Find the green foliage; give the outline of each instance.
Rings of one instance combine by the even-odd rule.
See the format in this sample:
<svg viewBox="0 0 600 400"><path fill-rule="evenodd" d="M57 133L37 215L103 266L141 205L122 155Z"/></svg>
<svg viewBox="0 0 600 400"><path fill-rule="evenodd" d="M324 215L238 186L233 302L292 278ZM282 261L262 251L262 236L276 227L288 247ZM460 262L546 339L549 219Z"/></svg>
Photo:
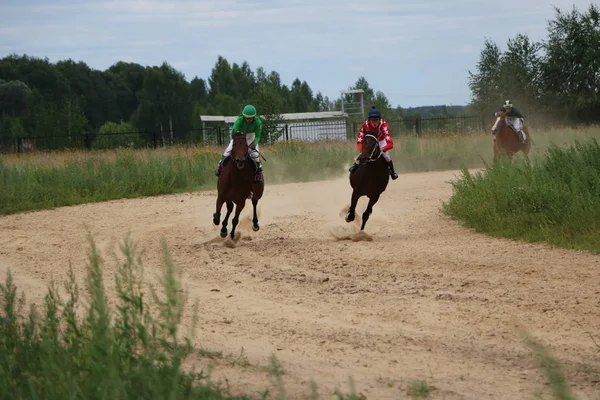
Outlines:
<svg viewBox="0 0 600 400"><path fill-rule="evenodd" d="M163 241L164 260L161 283L162 293L142 287L143 265L137 256L135 246L127 239L121 247L125 261L116 265L115 286L118 296L115 307L108 304L102 258L91 239L91 246L85 284L87 296L83 299L72 268L65 286L66 298L60 295L59 288L51 281L41 309L32 304L27 313L23 311L24 295L18 298L10 270L4 283L0 287L0 397L24 399L106 399L110 398L233 399L216 390L208 381L203 372L183 371L182 364L194 349L189 339L180 336L180 327L185 299L180 288L180 283L166 246ZM241 400L248 397L234 397Z"/></svg>
<svg viewBox="0 0 600 400"><path fill-rule="evenodd" d="M214 171L222 149L217 149L213 152L195 148L174 148L165 153L153 150L117 150L113 152L99 152L85 153L84 157L54 154L50 156L42 155L39 159L33 154L30 160L19 158L16 163L0 164L0 214L124 198L129 198L211 188L217 183ZM354 142L328 142L308 143L300 141L277 142L261 150L267 160L264 164L266 184L296 182L334 178L346 173L357 151ZM398 142L392 152L397 172L427 171L441 169L482 166L481 155L491 156L490 138L478 137L420 137L407 137Z"/></svg>
<svg viewBox="0 0 600 400"><path fill-rule="evenodd" d="M540 49L540 43L531 43L527 35L517 34L514 39L509 39L506 52L502 53L498 46L493 42L486 40L478 62L476 74L469 72L469 87L472 93L473 104L471 108L485 114L492 114L506 99L510 99L521 110L525 112L534 108L537 104L539 93L541 60L538 53Z"/></svg>
<svg viewBox="0 0 600 400"><path fill-rule="evenodd" d="M283 133L282 129L279 125L283 120L280 110L282 109L282 101L276 94L277 88L272 85L262 85L259 89L253 101L262 119L262 133L261 142L270 144L275 142Z"/></svg>
<svg viewBox="0 0 600 400"><path fill-rule="evenodd" d="M22 119L31 103L31 91L26 84L18 80L6 81L0 79L0 140L5 139L12 139L26 136L26 130L22 123Z"/></svg>
<svg viewBox="0 0 600 400"><path fill-rule="evenodd" d="M12 139L26 136L25 135L25 130L22 124L21 118L5 115L0 114L0 139Z"/></svg>
<svg viewBox="0 0 600 400"><path fill-rule="evenodd" d="M576 400L576 397L572 393L560 362L546 350L546 348L538 341L534 339L527 333L523 333L524 340L538 359L539 368L545 375L548 383L552 392L553 398L560 400Z"/></svg>
<svg viewBox="0 0 600 400"><path fill-rule="evenodd" d="M31 91L26 84L18 80L6 82L0 79L0 115L21 116L26 110L29 103L29 99L31 95Z"/></svg>
<svg viewBox="0 0 600 400"><path fill-rule="evenodd" d="M29 155L5 157L0 164L0 214L116 199L200 190L214 188L216 184L214 172L223 148L181 147L175 146L167 149L121 149L110 151L51 153L33 153ZM288 141L261 148L261 152L267 159L264 164L266 184L300 182L334 178L345 175L357 152L355 142L325 142L309 143L301 141ZM483 167L485 159L492 158L492 144L490 136L424 136L418 137L404 137L396 142L391 154L397 173ZM596 129L582 130L562 130L552 131L546 136L536 136L536 148L543 149L550 141L561 142L576 139L600 138L600 132Z"/></svg>
<svg viewBox="0 0 600 400"><path fill-rule="evenodd" d="M4 79L0 84L0 113L20 118L19 129L14 128L16 122L0 124L0 138L42 136L62 139L35 142L39 148L70 147L85 140L89 148L105 148L113 146L97 131L108 123L128 122L140 133L146 144L163 143L168 144L185 142L198 137L199 115L237 115L245 103L257 104L259 114L267 117L267 138L271 141L281 135L281 129L276 127L282 113L293 112L325 111L333 108L332 102L319 92L315 94L306 81L295 78L290 87L284 84L276 71L267 72L260 66L254 73L247 62L230 64L224 57L219 56L208 80L195 77L188 83L183 74L165 62L159 66L144 67L135 63L118 62L104 71L93 70L83 62L63 60L53 64L48 61L27 56L10 55L0 60L0 76ZM132 138L126 137L117 146L132 145ZM379 99L386 98L379 92ZM77 139L67 137L77 135Z"/></svg>
<svg viewBox="0 0 600 400"><path fill-rule="evenodd" d="M502 52L497 45L489 40L485 40L476 69L476 73L469 72L469 86L472 97L471 109L481 113L490 113L501 105L504 99L509 99L523 112L530 115L533 111L548 110L565 115L573 122L590 122L597 121L597 111L600 107L600 65L597 61L600 57L600 10L597 5L591 4L586 12L581 13L574 8L570 13L565 13L557 8L555 20L548 22L548 40L541 42L532 42L525 34L518 34L513 38L508 40L506 52Z"/></svg>
<svg viewBox="0 0 600 400"><path fill-rule="evenodd" d="M565 13L556 8L556 20L549 23L549 36L546 46L546 55L543 68L544 80L544 90L547 94L550 105L565 110L582 119L596 118L600 107L600 65L598 61L600 57L600 7L596 4L590 4L588 10L582 14L573 7L571 13Z"/></svg>
<svg viewBox="0 0 600 400"><path fill-rule="evenodd" d="M63 103L44 103L35 109L36 125L35 132L38 136L59 138L54 143L63 147L70 148L72 143L78 147L88 122L80 107L67 98Z"/></svg>
<svg viewBox="0 0 600 400"><path fill-rule="evenodd" d="M193 106L190 100L189 84L185 80L182 74L166 63L164 63L159 67L153 67L147 72L140 95L141 102L132 119L132 124L137 128L143 131L160 131L163 141L167 136L170 143L174 141L174 132L185 133L190 129L192 124Z"/></svg>
<svg viewBox="0 0 600 400"><path fill-rule="evenodd" d="M155 153L150 150L135 154L129 150L117 150L114 162L100 157L90 157L85 160L70 160L61 165L50 166L31 164L0 168L0 183L3 189L0 193L0 213L9 213L32 209L47 208L124 198L171 193L187 190L196 190L203 187L214 177L213 173L217 157L211 154L188 158L177 155L171 157Z"/></svg>
<svg viewBox="0 0 600 400"><path fill-rule="evenodd" d="M379 91L375 92L374 88L371 88L365 77L361 76L357 80L354 85L348 88L348 90L363 90L363 93L352 93L343 95L344 103L344 109L351 114L361 114L361 96L362 94L364 108L362 111L365 117L373 105L381 111L382 115L386 115L388 119L392 108L389 101L383 92ZM341 110L341 99L336 101L336 109ZM357 122L362 118L356 117Z"/></svg>
<svg viewBox="0 0 600 400"><path fill-rule="evenodd" d="M444 207L445 211L454 218L464 221L467 226L489 234L533 241L543 241L554 245L600 252L598 238L600 234L600 147L595 138L585 142L576 141L565 148L552 144L542 155L531 162L513 163L501 162L487 167L483 172L472 174L464 168L461 176L454 184L454 194Z"/></svg>
<svg viewBox="0 0 600 400"><path fill-rule="evenodd" d="M93 143L93 148L98 150L103 149L126 148L139 148L145 146L146 142L140 135L138 130L130 123L124 122L118 124L114 122L110 121L100 127L96 138Z"/></svg>

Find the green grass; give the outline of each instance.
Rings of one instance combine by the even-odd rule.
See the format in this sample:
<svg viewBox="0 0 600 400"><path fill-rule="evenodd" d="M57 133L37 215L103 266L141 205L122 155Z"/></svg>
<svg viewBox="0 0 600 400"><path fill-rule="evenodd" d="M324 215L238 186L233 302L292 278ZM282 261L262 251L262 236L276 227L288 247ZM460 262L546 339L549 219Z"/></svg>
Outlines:
<svg viewBox="0 0 600 400"><path fill-rule="evenodd" d="M171 157L160 154L150 154L146 157L134 157L132 152L125 151L116 153L114 162L98 157L68 160L62 165L47 165L31 163L8 166L0 166L0 181L3 189L0 193L0 212L7 213L48 208L115 199L157 195L201 188L208 185L207 169L212 166L207 157L187 158L176 155Z"/></svg>
<svg viewBox="0 0 600 400"><path fill-rule="evenodd" d="M185 399L245 399L250 397L228 397L212 387L202 372L184 371L181 365L194 349L189 340L181 338L179 326L183 310L184 300L173 266L165 247L162 293L151 290L151 304L144 297L141 262L136 258L132 246L126 241L122 248L126 261L118 267L115 278L118 300L114 308L110 307L106 295L100 255L92 242L86 285L87 296L83 300L72 269L65 287L66 299L61 297L59 288L51 282L41 311L33 305L24 313L24 296L19 298L10 271L5 284L0 284L0 392L0 398L25 399L122 399L138 398Z"/></svg>
<svg viewBox="0 0 600 400"><path fill-rule="evenodd" d="M600 253L600 146L595 138L583 142L577 141L567 146L552 145L542 154L528 162L503 162L488 166L484 171L473 174L464 169L460 178L453 182L454 192L450 200L444 207L446 213L478 231L493 235L538 242L546 242L553 245L576 249L582 249Z"/></svg>
<svg viewBox="0 0 600 400"><path fill-rule="evenodd" d="M537 359L539 368L544 374L553 396L556 400L577 400L570 388L561 364L555 357L551 355L545 347L539 341L534 339L530 335L523 331L522 335L525 342L531 349Z"/></svg>
<svg viewBox="0 0 600 400"><path fill-rule="evenodd" d="M223 149L216 147L173 147L153 150L114 150L37 153L3 156L0 162L0 214L6 214L124 198L130 198L211 189L216 189L216 178L214 172ZM261 151L268 160L263 162L267 185L329 179L344 176L357 153L355 142L325 142L309 143L298 141L290 141L262 147ZM401 173L451 169L484 167L484 160L492 159L492 136L488 133L468 136L446 136L442 135L417 137L411 136L395 137L395 146L391 153L397 172ZM542 149L551 141L559 143L577 138L600 137L600 128L587 128L578 130L560 129L536 133L534 151Z"/></svg>

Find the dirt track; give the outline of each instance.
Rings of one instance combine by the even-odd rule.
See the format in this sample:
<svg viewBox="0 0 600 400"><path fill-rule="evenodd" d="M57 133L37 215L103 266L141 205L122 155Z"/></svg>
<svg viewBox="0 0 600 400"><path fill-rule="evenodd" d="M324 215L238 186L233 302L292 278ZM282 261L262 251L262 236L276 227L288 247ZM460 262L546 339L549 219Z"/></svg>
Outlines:
<svg viewBox="0 0 600 400"><path fill-rule="evenodd" d="M261 230L254 234L246 223L243 235L253 240L240 240L235 248L224 247L212 222L215 194L211 192L117 201L0 217L0 280L10 266L21 289L26 291L28 300L40 303L50 277L63 281L70 261L82 277L88 250L85 222L108 260L107 273L113 271L110 254L129 231L142 252L148 276L161 265L160 239L166 238L176 264L180 268L190 301L199 300L200 324L195 340L206 349L224 352L222 359L195 358L203 366L216 361L215 380L227 379L232 391L254 394L272 384L265 370L271 354L275 352L285 372L283 376L288 398L309 398L311 379L317 381L320 398L331 398L334 388L349 392L348 376L353 378L357 389L371 399L405 399L411 382L423 380L433 389L430 399L532 399L536 393L547 392L544 377L536 365L536 360L519 335L520 326L542 341L564 364L575 394L582 399L600 399L600 358L590 334L600 341L600 256L493 238L472 232L440 214L439 207L452 194L449 182L458 173L453 171L403 175L391 182L375 209L366 229L374 240L354 242L333 237L357 231L356 223L346 224L338 214L349 203L350 190L346 177L335 181L269 186L268 177L260 215ZM112 285L112 273L106 279Z"/></svg>

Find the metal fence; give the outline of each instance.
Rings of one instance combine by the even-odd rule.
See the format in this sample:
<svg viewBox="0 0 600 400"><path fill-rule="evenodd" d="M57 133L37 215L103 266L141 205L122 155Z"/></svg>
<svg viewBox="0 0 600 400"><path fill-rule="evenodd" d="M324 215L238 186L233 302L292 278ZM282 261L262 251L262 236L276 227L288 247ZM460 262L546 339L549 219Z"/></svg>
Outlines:
<svg viewBox="0 0 600 400"><path fill-rule="evenodd" d="M42 136L4 139L0 140L0 153L14 153L32 151L45 151L74 149L154 148L173 145L208 146L226 146L229 141L229 128L225 125L217 125L183 132L179 131L154 131L98 134L94 132L88 132L80 135L62 136ZM274 126L264 125L262 142L268 144L284 141L297 140L312 142L326 140L354 140L363 121L335 120L333 121L298 122L287 122ZM393 137L409 135L469 135L486 131L491 125L491 116L458 116L392 120L388 121ZM0 131L0 138L4 135Z"/></svg>

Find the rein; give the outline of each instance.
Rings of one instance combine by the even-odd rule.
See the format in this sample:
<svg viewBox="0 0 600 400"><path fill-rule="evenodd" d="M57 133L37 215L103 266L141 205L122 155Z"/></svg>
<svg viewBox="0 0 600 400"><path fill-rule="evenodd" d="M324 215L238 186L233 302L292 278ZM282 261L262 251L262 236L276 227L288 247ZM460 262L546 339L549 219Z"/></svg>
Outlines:
<svg viewBox="0 0 600 400"><path fill-rule="evenodd" d="M374 147L370 154L369 154L368 158L362 158L367 162L372 162L376 161L381 157L383 153L379 147L378 141L376 137L374 135L370 134L366 134L365 137L372 137L375 141L376 142ZM374 158L374 154L379 150L379 154L375 157Z"/></svg>

